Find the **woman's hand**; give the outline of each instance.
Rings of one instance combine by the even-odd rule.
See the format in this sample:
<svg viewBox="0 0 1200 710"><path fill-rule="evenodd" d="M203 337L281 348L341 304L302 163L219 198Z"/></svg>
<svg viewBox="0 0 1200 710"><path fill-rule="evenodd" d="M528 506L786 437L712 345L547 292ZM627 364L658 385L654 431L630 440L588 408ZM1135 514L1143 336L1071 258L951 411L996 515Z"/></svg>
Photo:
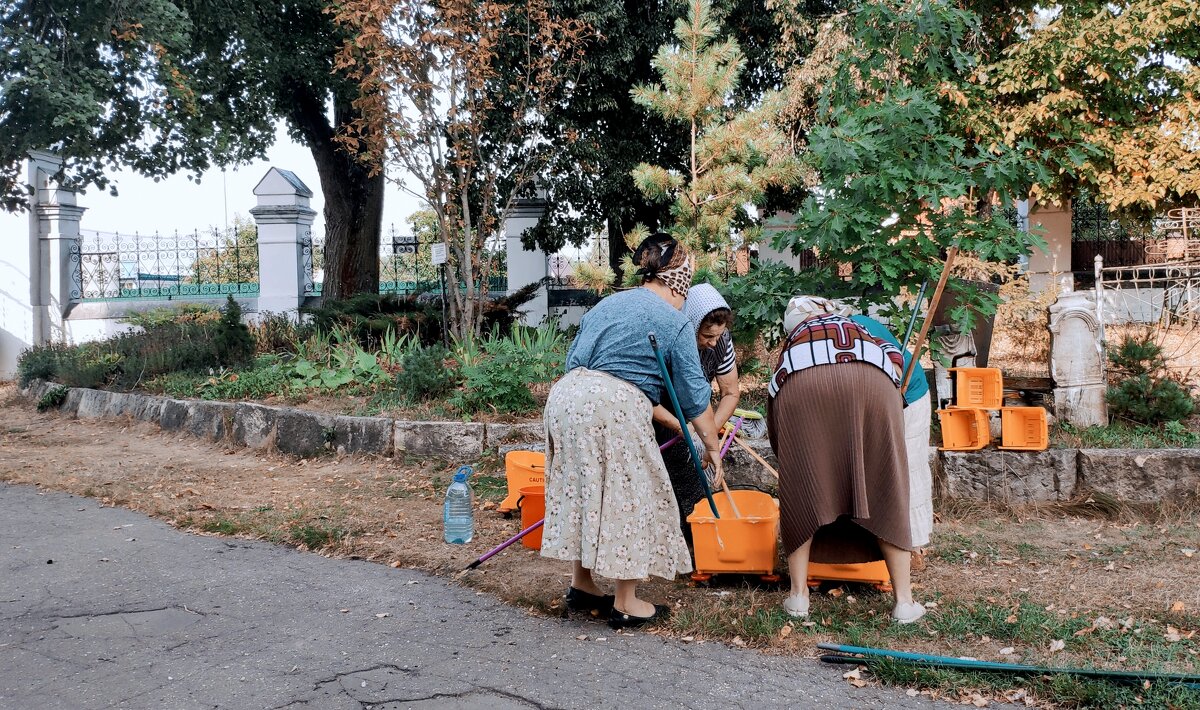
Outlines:
<svg viewBox="0 0 1200 710"><path fill-rule="evenodd" d="M719 451L710 450L706 449L704 456L706 470L711 468L713 475L713 479L711 483L713 490L721 488L724 481L724 475L723 466L719 455Z"/></svg>

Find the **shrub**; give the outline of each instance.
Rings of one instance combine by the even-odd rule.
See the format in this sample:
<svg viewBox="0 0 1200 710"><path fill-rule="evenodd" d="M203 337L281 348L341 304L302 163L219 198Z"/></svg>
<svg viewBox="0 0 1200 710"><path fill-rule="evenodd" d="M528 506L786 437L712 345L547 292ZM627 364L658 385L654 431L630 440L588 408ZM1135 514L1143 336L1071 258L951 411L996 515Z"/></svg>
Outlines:
<svg viewBox="0 0 1200 710"><path fill-rule="evenodd" d="M132 313L125 316L123 320L132 325L148 330L170 324L189 323L215 323L220 317L221 313L218 309L206 304L183 304L176 307L160 307Z"/></svg>
<svg viewBox="0 0 1200 710"><path fill-rule="evenodd" d="M409 351L400 362L402 369L395 379L396 390L406 400L410 402L425 401L443 396L456 386L456 373L444 363L450 356L449 351L439 343L425 347L420 346Z"/></svg>
<svg viewBox="0 0 1200 710"><path fill-rule="evenodd" d="M44 380L49 381L57 378L60 360L73 349L65 344L52 343L44 346L35 346L23 352L18 359L18 383L23 388L35 380Z"/></svg>
<svg viewBox="0 0 1200 710"><path fill-rule="evenodd" d="M1195 411L1195 401L1181 384L1170 377L1161 348L1147 337L1129 337L1108 355L1120 380L1117 385L1108 388L1107 400L1115 415L1134 421L1152 425L1183 420Z"/></svg>
<svg viewBox="0 0 1200 710"><path fill-rule="evenodd" d="M264 355L256 359L253 367L247 370L228 372L211 376L195 385L195 391L201 398L209 400L230 400L263 399L273 396L282 396L289 393L290 376L287 368L276 355Z"/></svg>
<svg viewBox="0 0 1200 710"><path fill-rule="evenodd" d="M453 399L453 404L467 414L489 409L500 412L521 413L535 409L537 403L530 388L531 384L548 382L560 373L565 359L567 342L564 335L552 323L539 329L517 328L506 338L494 333L483 343L479 353L472 352L470 348L463 348L456 352L464 387Z"/></svg>
<svg viewBox="0 0 1200 710"><path fill-rule="evenodd" d="M214 339L214 343L218 360L222 366L227 367L242 365L249 361L254 352L255 344L248 328L241 320L242 314L241 306L230 294L221 313Z"/></svg>
<svg viewBox="0 0 1200 710"><path fill-rule="evenodd" d="M64 386L55 386L50 389L41 397L37 403L37 411L42 412L48 409L60 407L66 399L69 393L69 388Z"/></svg>
<svg viewBox="0 0 1200 710"><path fill-rule="evenodd" d="M260 355L272 353L294 353L298 343L306 339L310 334L311 327L297 324L287 314L261 313L257 322L247 327L254 342L255 354Z"/></svg>

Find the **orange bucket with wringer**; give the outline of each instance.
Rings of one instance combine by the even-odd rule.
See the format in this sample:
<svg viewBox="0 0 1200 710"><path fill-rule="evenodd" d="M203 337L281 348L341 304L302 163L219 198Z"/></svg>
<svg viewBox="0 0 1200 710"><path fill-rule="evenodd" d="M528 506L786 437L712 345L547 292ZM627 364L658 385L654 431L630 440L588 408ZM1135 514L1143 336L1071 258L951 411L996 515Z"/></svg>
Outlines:
<svg viewBox="0 0 1200 710"><path fill-rule="evenodd" d="M534 486L528 486L520 489L517 504L521 511L521 526L523 530L533 525L544 518L545 512L545 492L543 484ZM540 551L542 539L543 528L539 528L521 538L521 543L528 548Z"/></svg>
<svg viewBox="0 0 1200 710"><path fill-rule="evenodd" d="M523 488L533 486L544 486L545 480L545 454L540 452L521 450L509 451L505 456L505 464L507 484L507 497L498 505L498 510L503 513L515 511ZM531 523L537 521L536 517Z"/></svg>
<svg viewBox="0 0 1200 710"><path fill-rule="evenodd" d="M779 520L779 505L777 500L768 494L751 490L735 490L730 492L742 517L735 517L727 495L719 492L713 496L720 518L715 518L707 500L700 501L687 519L692 531L695 563L694 581L705 581L715 573L758 574L773 578L776 560Z"/></svg>

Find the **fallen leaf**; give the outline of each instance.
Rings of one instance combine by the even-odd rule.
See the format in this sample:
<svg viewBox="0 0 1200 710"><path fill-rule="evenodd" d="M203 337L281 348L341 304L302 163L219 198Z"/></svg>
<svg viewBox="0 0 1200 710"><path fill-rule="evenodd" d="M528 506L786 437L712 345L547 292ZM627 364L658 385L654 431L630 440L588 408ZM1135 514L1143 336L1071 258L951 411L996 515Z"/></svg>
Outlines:
<svg viewBox="0 0 1200 710"><path fill-rule="evenodd" d="M1006 623L1012 624L1017 623L1018 619L1016 615L1012 614L1005 619Z"/></svg>
<svg viewBox="0 0 1200 710"><path fill-rule="evenodd" d="M999 650L999 654L1004 655L1011 655L1015 653L1015 647L1004 647Z"/></svg>
<svg viewBox="0 0 1200 710"><path fill-rule="evenodd" d="M588 639L588 635L586 634L582 634L575 637L577 638L575 639L583 641Z"/></svg>
<svg viewBox="0 0 1200 710"><path fill-rule="evenodd" d="M911 688L906 690L906 695L909 697L916 697L920 695L920 691Z"/></svg>
<svg viewBox="0 0 1200 710"><path fill-rule="evenodd" d="M849 681L850 684L857 688L861 688L866 686L867 682L861 678L861 668L856 668L842 675L843 678Z"/></svg>
<svg viewBox="0 0 1200 710"><path fill-rule="evenodd" d="M1092 629L1108 630L1114 628L1115 624L1112 620L1105 616L1102 615L1095 618L1092 623Z"/></svg>
<svg viewBox="0 0 1200 710"><path fill-rule="evenodd" d="M785 639L789 637L793 631L793 627L789 624L782 627L779 634L781 638Z"/></svg>
<svg viewBox="0 0 1200 710"><path fill-rule="evenodd" d="M1181 553L1187 558L1191 558L1195 555L1197 551L1196 549L1185 548L1181 549Z"/></svg>
<svg viewBox="0 0 1200 710"><path fill-rule="evenodd" d="M986 707L989 705L989 701L985 698L978 694L973 694L971 698L972 704L976 707Z"/></svg>
<svg viewBox="0 0 1200 710"><path fill-rule="evenodd" d="M1165 639L1170 642L1177 642L1182 639L1182 635L1178 629L1168 624L1166 633L1164 635Z"/></svg>
<svg viewBox="0 0 1200 710"><path fill-rule="evenodd" d="M744 647L745 643L743 639L742 640L740 636L736 636L732 639L731 643L736 646L740 647Z"/></svg>
<svg viewBox="0 0 1200 710"><path fill-rule="evenodd" d="M1185 606L1184 602L1180 601L1176 601L1171 605L1170 610L1172 612L1181 612L1185 611Z"/></svg>
<svg viewBox="0 0 1200 710"><path fill-rule="evenodd" d="M384 612L386 613L379 613L375 614L375 617L380 619L389 617L392 615L389 613Z"/></svg>
<svg viewBox="0 0 1200 710"><path fill-rule="evenodd" d="M836 598L840 597L845 593L840 587L832 589L828 592L829 596Z"/></svg>
<svg viewBox="0 0 1200 710"><path fill-rule="evenodd" d="M1065 641L1060 639L1055 639L1051 641L1049 649L1051 653L1062 651L1065 647Z"/></svg>
<svg viewBox="0 0 1200 710"><path fill-rule="evenodd" d="M351 610L347 608L345 608L338 610L342 613L347 613Z"/></svg>

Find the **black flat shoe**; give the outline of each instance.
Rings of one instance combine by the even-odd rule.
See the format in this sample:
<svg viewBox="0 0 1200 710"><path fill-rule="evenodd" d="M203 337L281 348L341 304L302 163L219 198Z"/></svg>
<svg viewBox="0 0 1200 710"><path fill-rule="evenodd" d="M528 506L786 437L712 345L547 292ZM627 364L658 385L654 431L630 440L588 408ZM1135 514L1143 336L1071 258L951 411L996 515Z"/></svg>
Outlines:
<svg viewBox="0 0 1200 710"><path fill-rule="evenodd" d="M635 628L647 625L652 625L666 621L670 615L670 607L663 605L655 605L655 610L652 615L645 617L630 615L613 608L610 613L608 623L610 627L614 629Z"/></svg>
<svg viewBox="0 0 1200 710"><path fill-rule="evenodd" d="M570 586L564 597L567 609L572 612L581 612L596 613L600 615L608 615L613 609L614 595L597 595L586 592Z"/></svg>

